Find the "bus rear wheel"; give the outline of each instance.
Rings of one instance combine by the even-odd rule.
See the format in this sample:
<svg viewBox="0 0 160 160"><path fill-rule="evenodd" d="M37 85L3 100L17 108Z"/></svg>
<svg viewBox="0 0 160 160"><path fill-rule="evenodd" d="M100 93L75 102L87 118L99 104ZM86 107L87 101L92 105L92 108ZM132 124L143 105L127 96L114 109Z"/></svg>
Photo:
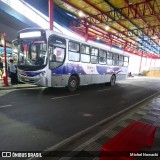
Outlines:
<svg viewBox="0 0 160 160"><path fill-rule="evenodd" d="M76 76L71 76L68 81L68 90L72 92L76 91L78 87L78 81Z"/></svg>
<svg viewBox="0 0 160 160"><path fill-rule="evenodd" d="M110 81L110 86L114 86L116 81L116 76L114 75L112 75Z"/></svg>

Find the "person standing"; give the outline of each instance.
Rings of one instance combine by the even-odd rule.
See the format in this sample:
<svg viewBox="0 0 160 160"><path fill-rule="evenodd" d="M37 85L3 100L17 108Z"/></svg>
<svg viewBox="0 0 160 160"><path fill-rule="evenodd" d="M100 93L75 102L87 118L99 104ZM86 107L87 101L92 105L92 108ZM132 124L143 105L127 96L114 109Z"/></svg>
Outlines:
<svg viewBox="0 0 160 160"><path fill-rule="evenodd" d="M2 79L3 75L3 62L0 56L0 76Z"/></svg>
<svg viewBox="0 0 160 160"><path fill-rule="evenodd" d="M11 84L13 85L17 84L17 78L16 67L14 66L13 61L11 58L10 60L9 63L10 61L9 68L9 73L11 80Z"/></svg>

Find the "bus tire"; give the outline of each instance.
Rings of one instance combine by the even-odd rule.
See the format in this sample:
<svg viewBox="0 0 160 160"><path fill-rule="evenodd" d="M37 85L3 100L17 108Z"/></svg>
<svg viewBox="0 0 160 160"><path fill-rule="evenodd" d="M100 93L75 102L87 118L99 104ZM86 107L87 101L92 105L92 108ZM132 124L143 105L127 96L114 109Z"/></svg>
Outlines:
<svg viewBox="0 0 160 160"><path fill-rule="evenodd" d="M68 81L68 86L67 86L69 91L72 92L76 91L78 87L78 81L76 76L71 76Z"/></svg>
<svg viewBox="0 0 160 160"><path fill-rule="evenodd" d="M116 76L114 75L112 75L110 81L110 86L114 86L116 81Z"/></svg>

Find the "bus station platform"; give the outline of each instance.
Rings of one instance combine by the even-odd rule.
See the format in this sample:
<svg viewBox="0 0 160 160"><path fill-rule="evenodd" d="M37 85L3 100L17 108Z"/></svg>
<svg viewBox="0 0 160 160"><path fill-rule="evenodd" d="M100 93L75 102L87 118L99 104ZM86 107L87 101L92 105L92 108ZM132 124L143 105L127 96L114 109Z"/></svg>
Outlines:
<svg viewBox="0 0 160 160"><path fill-rule="evenodd" d="M60 143L45 151L44 154L45 158L50 157L54 160L122 160L120 159L127 160L160 160L160 94L158 93L146 100L136 105L132 106L129 110L114 116L99 123L94 126L88 130L84 131ZM126 143L132 150L125 149L123 148ZM130 131L128 126L132 126L130 125L134 124L134 127ZM113 158L113 154L109 154L108 155L109 151L113 151L115 157ZM148 140L144 138L148 135L150 135ZM149 142L150 146L144 145ZM114 146L118 150L113 150ZM139 148L140 144L142 146ZM104 148L107 146L109 148ZM120 135L117 137L115 136Z"/></svg>
<svg viewBox="0 0 160 160"><path fill-rule="evenodd" d="M35 85L26 84L22 83L18 83L17 85L11 85L10 80L10 78L8 78L8 86L5 85L3 80L4 79L0 78L0 90L5 90L16 89L25 88L29 88L38 87Z"/></svg>

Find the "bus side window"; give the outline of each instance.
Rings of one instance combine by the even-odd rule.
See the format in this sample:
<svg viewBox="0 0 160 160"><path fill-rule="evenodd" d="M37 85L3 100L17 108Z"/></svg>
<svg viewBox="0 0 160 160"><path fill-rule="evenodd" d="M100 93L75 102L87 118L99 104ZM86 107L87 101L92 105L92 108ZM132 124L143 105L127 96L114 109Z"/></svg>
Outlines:
<svg viewBox="0 0 160 160"><path fill-rule="evenodd" d="M64 48L56 47L55 46L54 51L52 59L53 58L52 60L59 62L63 62L63 61L65 57L65 49Z"/></svg>
<svg viewBox="0 0 160 160"><path fill-rule="evenodd" d="M100 50L99 57L99 64L106 64L106 60L107 52L104 50Z"/></svg>
<svg viewBox="0 0 160 160"><path fill-rule="evenodd" d="M69 61L78 61L76 62L80 61L80 44L78 42L70 41L69 40L68 54Z"/></svg>
<svg viewBox="0 0 160 160"><path fill-rule="evenodd" d="M123 55L119 55L119 66L123 66L124 65L123 60L124 60L124 56Z"/></svg>
<svg viewBox="0 0 160 160"><path fill-rule="evenodd" d="M98 62L98 57L99 49L97 48L92 47L91 50L91 63L93 64L97 64Z"/></svg>
<svg viewBox="0 0 160 160"><path fill-rule="evenodd" d="M107 64L111 66L112 66L112 62L113 64L112 60L113 61L112 59L113 53L109 51L107 53Z"/></svg>
<svg viewBox="0 0 160 160"><path fill-rule="evenodd" d="M114 66L118 66L119 64L118 65L119 62L118 61L119 55L115 53L113 53L113 64Z"/></svg>
<svg viewBox="0 0 160 160"><path fill-rule="evenodd" d="M124 66L127 67L129 63L129 57L124 56Z"/></svg>
<svg viewBox="0 0 160 160"><path fill-rule="evenodd" d="M90 46L84 45L86 44L81 44L81 62L88 63L90 62Z"/></svg>

